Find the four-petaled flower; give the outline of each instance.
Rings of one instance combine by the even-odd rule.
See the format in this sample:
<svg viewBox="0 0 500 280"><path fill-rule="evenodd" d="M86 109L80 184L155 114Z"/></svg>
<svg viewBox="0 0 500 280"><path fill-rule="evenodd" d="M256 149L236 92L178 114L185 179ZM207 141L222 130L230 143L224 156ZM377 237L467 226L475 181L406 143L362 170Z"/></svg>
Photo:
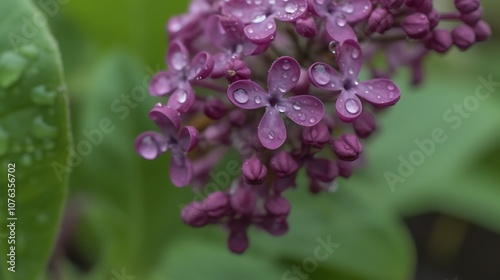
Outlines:
<svg viewBox="0 0 500 280"><path fill-rule="evenodd" d="M155 122L162 132L148 131L143 133L138 136L135 142L135 149L138 154L144 158L150 160L157 158L160 154L169 150L171 151L170 172L170 177L174 185L178 187L182 187L188 185L193 175L193 168L191 163L185 154L195 148L198 142L198 131L193 126L185 126L179 133L180 123L179 112L165 106L158 105L150 111L150 118Z"/></svg>
<svg viewBox="0 0 500 280"><path fill-rule="evenodd" d="M167 63L169 70L159 72L153 78L150 84L150 91L153 96L162 96L174 92L168 101L168 106L180 112L187 112L191 107L195 100L195 95L193 91L191 83L194 81L206 78L211 74L214 64L212 57L208 53L203 51L198 53L189 64L189 53L186 47L180 41L175 41L171 43L167 53Z"/></svg>
<svg viewBox="0 0 500 280"><path fill-rule="evenodd" d="M273 63L269 71L267 79L268 88L268 92L261 88L258 84L249 80L241 80L234 83L229 87L227 93L228 97L233 104L243 109L254 109L266 107L266 111L258 126L258 136L260 141L263 146L269 149L277 149L284 143L287 135L285 124L279 113L285 113L286 116L296 123L306 127L315 125L323 118L324 112L324 107L322 102L316 97L309 95L301 95L285 98L284 95L295 87L300 77L301 69L299 63L291 57L284 56L280 58Z"/></svg>
<svg viewBox="0 0 500 280"><path fill-rule="evenodd" d="M350 24L355 23L367 18L370 14L372 10L372 5L370 0L350 0L346 1L342 0L309 0L309 4L311 5L313 12L319 16L326 18L326 30L329 36L334 40L340 43L348 39L357 40L357 37Z"/></svg>
<svg viewBox="0 0 500 280"><path fill-rule="evenodd" d="M275 19L287 22L295 21L307 12L307 4L306 0L229 0L222 9L223 14L232 16L241 19L245 25L247 24L244 29L244 33L249 39L255 43L263 45L268 44L273 40L276 34L276 26Z"/></svg>
<svg viewBox="0 0 500 280"><path fill-rule="evenodd" d="M343 121L348 122L352 122L358 118L362 111L362 104L359 97L379 107L384 107L393 105L400 99L400 90L391 80L385 79L374 79L362 82L358 82L358 77L363 61L363 55L359 44L353 40L346 40L338 47L337 54L337 64L342 75L340 75L332 67L325 63L319 62L312 65L309 69L309 78L312 84L322 89L330 91L341 91L336 103L336 112L338 117Z"/></svg>

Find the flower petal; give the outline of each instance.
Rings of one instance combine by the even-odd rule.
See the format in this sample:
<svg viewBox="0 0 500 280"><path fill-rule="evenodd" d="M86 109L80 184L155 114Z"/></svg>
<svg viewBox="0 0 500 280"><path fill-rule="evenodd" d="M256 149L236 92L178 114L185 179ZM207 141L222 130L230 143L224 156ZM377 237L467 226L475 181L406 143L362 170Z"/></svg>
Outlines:
<svg viewBox="0 0 500 280"><path fill-rule="evenodd" d="M278 20L287 22L288 21L294 21L303 15L307 12L307 5L306 0L276 0L275 6L275 11L274 15Z"/></svg>
<svg viewBox="0 0 500 280"><path fill-rule="evenodd" d="M355 23L365 19L369 16L372 10L372 4L370 0L357 0L353 1L347 1L341 6L340 10L345 16L349 23Z"/></svg>
<svg viewBox="0 0 500 280"><path fill-rule="evenodd" d="M265 15L267 11L268 5L261 5L257 4L252 1L242 0L228 0L222 8L222 14L232 16L239 19L244 23L247 24L258 21Z"/></svg>
<svg viewBox="0 0 500 280"><path fill-rule="evenodd" d="M172 69L179 71L183 69L188 65L189 61L189 53L186 47L179 41L175 41L170 43L170 46L167 53L167 64L171 70Z"/></svg>
<svg viewBox="0 0 500 280"><path fill-rule="evenodd" d="M157 125L160 128L167 138L176 138L180 125L180 120L179 113L171 108L164 106L159 107L155 107L150 111L149 115L150 119L154 121Z"/></svg>
<svg viewBox="0 0 500 280"><path fill-rule="evenodd" d="M193 176L193 169L192 164L189 160L181 151L177 150L172 150L170 164L170 178L173 184L178 187L184 187L190 183Z"/></svg>
<svg viewBox="0 0 500 280"><path fill-rule="evenodd" d="M275 37L276 33L276 26L275 21L273 16L267 16L262 22L256 23L252 23L244 27L244 32L247 38L254 43L260 45L267 45L271 43Z"/></svg>
<svg viewBox="0 0 500 280"><path fill-rule="evenodd" d="M222 50L230 50L234 42L233 38L228 34L228 30L222 25L221 20L221 16L217 15L211 15L207 20L205 24L205 32L208 38L214 45L218 47Z"/></svg>
<svg viewBox="0 0 500 280"><path fill-rule="evenodd" d="M212 78L216 79L220 78L225 75L226 72L229 68L231 57L231 55L227 52L221 52L213 55L214 65L211 75Z"/></svg>
<svg viewBox="0 0 500 280"><path fill-rule="evenodd" d="M170 71L162 71L157 73L153 78L150 83L149 88L151 95L156 96L162 96L167 94L174 90L181 81L181 76L179 72L168 70Z"/></svg>
<svg viewBox="0 0 500 280"><path fill-rule="evenodd" d="M309 95L301 95L297 96L294 96L287 99L287 107L286 114L291 120L300 125L308 127L313 126L320 122L324 115L325 110L322 102L317 98L313 96Z"/></svg>
<svg viewBox="0 0 500 280"><path fill-rule="evenodd" d="M191 126L186 126L180 131L178 142L179 140L179 147L182 151L187 152L191 151L193 149L197 146L199 138L199 133L197 129L195 127Z"/></svg>
<svg viewBox="0 0 500 280"><path fill-rule="evenodd" d="M328 7L331 3L330 2L332 1L324 1L308 0L308 3L310 7L311 12L315 15L323 17L329 15Z"/></svg>
<svg viewBox="0 0 500 280"><path fill-rule="evenodd" d="M158 157L163 152L167 151L168 147L165 137L161 134L157 132L151 131L147 131L149 132L144 132L137 137L134 145L136 153L143 158L148 160L152 160Z"/></svg>
<svg viewBox="0 0 500 280"><path fill-rule="evenodd" d="M272 65L270 69L268 74L267 81L268 89L270 94L276 96L281 96L295 87L300 77L300 71L301 69L299 63L293 58L288 56L284 56L277 59Z"/></svg>
<svg viewBox="0 0 500 280"><path fill-rule="evenodd" d="M379 107L384 107L393 105L399 100L400 96L400 91L398 87L390 80L386 79L374 79L360 83L357 87L353 89L358 96Z"/></svg>
<svg viewBox="0 0 500 280"><path fill-rule="evenodd" d="M206 52L202 51L197 54L193 59L189 67L188 80L200 80L206 78L211 74L214 67L214 61L210 54Z"/></svg>
<svg viewBox="0 0 500 280"><path fill-rule="evenodd" d="M338 13L327 17L326 28L328 34L331 39L340 43L341 43L348 39L357 40L355 33L351 26L349 25L345 16L340 13Z"/></svg>
<svg viewBox="0 0 500 280"><path fill-rule="evenodd" d="M230 101L236 106L245 109L254 109L264 107L269 104L269 94L257 84L250 80L239 80L230 85L227 92L227 95Z"/></svg>
<svg viewBox="0 0 500 280"><path fill-rule="evenodd" d="M345 40L338 48L337 63L341 72L344 77L344 79L348 79L352 81L356 81L357 79L363 63L363 54L360 46L358 42L354 40Z"/></svg>
<svg viewBox="0 0 500 280"><path fill-rule="evenodd" d="M258 133L259 139L262 145L270 150L274 150L278 148L285 142L287 134L285 125L283 120L278 110L274 107L268 107L258 126Z"/></svg>
<svg viewBox="0 0 500 280"><path fill-rule="evenodd" d="M174 91L168 101L167 105L181 113L184 113L190 110L195 100L195 95L191 87L188 83L184 83L178 88Z"/></svg>
<svg viewBox="0 0 500 280"><path fill-rule="evenodd" d="M321 62L317 62L310 67L308 71L309 81L315 86L322 89L330 91L338 91L342 90L344 86L344 82L342 77L338 73L338 72L329 65Z"/></svg>
<svg viewBox="0 0 500 280"><path fill-rule="evenodd" d="M336 113L339 119L345 122L352 122L358 118L362 111L362 103L356 95L354 91L350 90L343 90L338 98L336 102Z"/></svg>

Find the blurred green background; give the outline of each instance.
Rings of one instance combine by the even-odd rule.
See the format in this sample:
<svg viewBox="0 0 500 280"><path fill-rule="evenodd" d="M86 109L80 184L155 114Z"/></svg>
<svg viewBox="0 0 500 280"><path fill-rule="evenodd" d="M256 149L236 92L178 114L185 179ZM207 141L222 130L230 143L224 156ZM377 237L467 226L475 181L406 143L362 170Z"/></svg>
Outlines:
<svg viewBox="0 0 500 280"><path fill-rule="evenodd" d="M6 233L0 228L1 270L0 279L111 279L115 280L256 279L344 279L348 280L459 279L500 279L500 83L498 38L477 45L465 54L455 50L444 56L432 55L425 65L426 83L418 88L410 88L407 71L398 75L397 81L404 92L400 102L381 116L379 133L366 144L366 166L350 179L340 181L338 192L311 196L303 186L288 194L293 206L290 221L291 229L285 237L276 238L252 229L250 249L242 256L231 255L226 248L225 233L215 227L192 229L184 225L179 217L179 207L193 199L194 194L187 188L179 189L169 184L167 156L151 162L138 158L133 149L133 141L140 132L155 128L146 114L158 100L146 95L147 82L156 71L165 68L164 58L166 46L165 23L170 16L185 12L189 1L131 0L53 0L35 1L47 16L50 25L36 33L30 44L42 47L16 85L0 90L0 161L4 167L10 161L17 162L17 241L17 273L6 271ZM22 16L30 18L36 10L27 0L2 0L0 8L1 55L10 49L12 31L21 32ZM396 174L402 158L407 159L419 148L414 140L430 139L437 128L448 137L406 177L391 187L384 176L389 172ZM71 141L76 148L91 140L96 142L88 153L69 168L60 169L61 178L54 180L53 162L64 162ZM316 248L322 244L319 240L329 240L340 245L314 268L302 275L287 273L310 262ZM480 92L492 94L464 116L450 111L455 105L469 102L479 86L490 78L497 83L490 87L483 86ZM491 24L494 33L500 31L500 22L495 13L500 7L499 1L483 0L486 20ZM9 137L23 144L18 147L1 137L10 130L23 131L26 119L29 133L34 134L33 145L20 133ZM2 186L0 219L5 222L7 190ZM60 128L55 132L35 121L38 114ZM68 93L68 101L62 97L51 103L51 92ZM47 85L41 102L37 98L37 85ZM19 101L22 94L35 97L33 103ZM49 33L49 28L57 42L62 58L62 64L58 57L58 49ZM71 137L64 124L69 113ZM0 67L0 75L16 71ZM0 63L17 58L0 56ZM32 53L29 48L22 51L26 58ZM4 143L10 152L1 153ZM102 132L102 125L109 127L108 132ZM2 180L6 177L6 170L1 170ZM455 117L452 123L445 117Z"/></svg>

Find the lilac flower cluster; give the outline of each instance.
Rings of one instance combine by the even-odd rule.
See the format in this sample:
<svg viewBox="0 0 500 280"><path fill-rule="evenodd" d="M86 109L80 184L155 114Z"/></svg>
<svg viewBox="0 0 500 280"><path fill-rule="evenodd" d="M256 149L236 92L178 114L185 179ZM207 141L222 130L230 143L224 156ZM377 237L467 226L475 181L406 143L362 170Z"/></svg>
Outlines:
<svg viewBox="0 0 500 280"><path fill-rule="evenodd" d="M204 200L189 203L181 212L182 220L190 226L199 227L211 224L222 224L229 231L228 248L235 253L243 253L250 243L246 232L252 225L276 236L285 234L288 229L287 218L292 206L282 193L297 186L295 177L302 168L309 179L309 190L314 193L335 190L337 177L348 178L359 163L363 148L360 139L369 137L376 129L376 114L400 100L400 90L390 79L401 67L410 67L415 85L423 80L422 61L432 51L444 54L454 45L464 51L477 42L484 41L492 34L489 26L481 20L482 10L479 0L457 0L453 2L456 12L442 13L435 8L432 0L192 0L188 13L172 18L166 26L170 41L166 59L168 70L160 72L151 80L150 91L153 96L168 96L167 103L159 103L150 111L150 117L158 126L161 132L144 132L136 139L135 148L138 154L149 161L170 150L170 177L174 185L181 187L189 185L199 190L207 183L215 163L227 154L236 151L241 161L241 175L224 188L209 194ZM364 63L372 79L360 81L359 76ZM443 21L457 22L451 31L440 27ZM385 65L379 66L380 53L385 59Z"/></svg>

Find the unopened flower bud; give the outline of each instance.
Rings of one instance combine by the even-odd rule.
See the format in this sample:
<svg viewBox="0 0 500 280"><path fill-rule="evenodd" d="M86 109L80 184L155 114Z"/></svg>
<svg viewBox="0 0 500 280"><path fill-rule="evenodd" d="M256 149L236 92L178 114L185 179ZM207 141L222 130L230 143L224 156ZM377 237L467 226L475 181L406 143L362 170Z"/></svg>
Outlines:
<svg viewBox="0 0 500 280"><path fill-rule="evenodd" d="M231 231L228 238L228 248L234 253L238 254L242 254L248 248L249 244L249 240L246 231Z"/></svg>
<svg viewBox="0 0 500 280"><path fill-rule="evenodd" d="M313 17L307 17L305 18L300 18L296 21L295 25L297 33L307 38L311 38L317 35L318 33L315 22Z"/></svg>
<svg viewBox="0 0 500 280"><path fill-rule="evenodd" d="M363 149L362 145L359 141L357 136L350 134L344 134L338 139L334 141L332 146L333 150L339 159L346 161L353 161L357 159L361 153Z"/></svg>
<svg viewBox="0 0 500 280"><path fill-rule="evenodd" d="M243 176L245 180L248 184L262 184L264 181L267 174L267 167L261 163L261 162L257 157L253 157L253 158L247 160L243 163L242 170Z"/></svg>
<svg viewBox="0 0 500 280"><path fill-rule="evenodd" d="M476 41L479 42L487 40L491 35L492 34L490 26L485 22L483 21L479 21L473 28L475 33Z"/></svg>
<svg viewBox="0 0 500 280"><path fill-rule="evenodd" d="M465 23L470 26L474 26L478 21L480 21L483 15L483 10L484 9L480 8L470 12L472 13L462 14L460 15L460 19Z"/></svg>
<svg viewBox="0 0 500 280"><path fill-rule="evenodd" d="M212 98L206 101L204 107L204 112L206 116L214 120L218 120L222 118L227 114L228 110L226 106L221 100Z"/></svg>
<svg viewBox="0 0 500 280"><path fill-rule="evenodd" d="M361 138L368 138L376 129L376 123L375 119L373 115L367 112L362 112L360 116L353 123L353 127L355 131L357 136Z"/></svg>
<svg viewBox="0 0 500 280"><path fill-rule="evenodd" d="M456 27L455 27L452 32L452 36L454 44L460 49L463 51L466 50L473 45L476 39L474 30L470 27L466 25L461 25Z"/></svg>
<svg viewBox="0 0 500 280"><path fill-rule="evenodd" d="M383 34L383 33L391 28L393 24L394 20L393 16L390 12L383 8L376 8L371 14L368 20L368 30L371 32L377 32Z"/></svg>
<svg viewBox="0 0 500 280"><path fill-rule="evenodd" d="M402 27L408 36L413 39L421 39L425 37L429 33L430 29L430 24L429 20L425 14L421 13L415 13L408 16L404 19L402 23Z"/></svg>
<svg viewBox="0 0 500 280"><path fill-rule="evenodd" d="M275 155L271 158L270 163L271 168L276 172L278 177L285 177L289 176L293 174L297 171L298 167L298 165L295 161L288 153L284 151L280 151Z"/></svg>
<svg viewBox="0 0 500 280"><path fill-rule="evenodd" d="M480 7L480 4L478 0L455 0L454 2L455 6L460 12L465 14L470 13L476 10Z"/></svg>
<svg viewBox="0 0 500 280"><path fill-rule="evenodd" d="M229 200L227 194L221 191L217 191L213 193L207 196L207 197L203 202L203 206L208 215L215 218L219 218L225 214L227 212L229 204Z"/></svg>
<svg viewBox="0 0 500 280"><path fill-rule="evenodd" d="M306 169L307 173L310 178L324 182L330 182L334 180L339 174L339 170L336 162L335 161L323 158L313 158L307 162Z"/></svg>
<svg viewBox="0 0 500 280"><path fill-rule="evenodd" d="M290 212L291 207L289 201L284 198L281 196L273 196L275 197L268 198L265 203L265 208L269 214L280 217L287 216Z"/></svg>
<svg viewBox="0 0 500 280"><path fill-rule="evenodd" d="M250 188L246 187L241 187L231 196L230 201L231 205L234 210L242 214L249 215L254 211L256 206L257 198L256 194Z"/></svg>
<svg viewBox="0 0 500 280"><path fill-rule="evenodd" d="M312 146L319 149L323 148L329 141L331 139L330 132L327 125L326 125L322 123L318 123L317 125L310 127L306 127L303 131L302 135L304 143Z"/></svg>
<svg viewBox="0 0 500 280"><path fill-rule="evenodd" d="M206 213L202 204L202 203L196 201L191 203L184 207L184 208L181 213L181 217L184 222L188 225L195 227L200 227L206 225L208 221L208 217Z"/></svg>

